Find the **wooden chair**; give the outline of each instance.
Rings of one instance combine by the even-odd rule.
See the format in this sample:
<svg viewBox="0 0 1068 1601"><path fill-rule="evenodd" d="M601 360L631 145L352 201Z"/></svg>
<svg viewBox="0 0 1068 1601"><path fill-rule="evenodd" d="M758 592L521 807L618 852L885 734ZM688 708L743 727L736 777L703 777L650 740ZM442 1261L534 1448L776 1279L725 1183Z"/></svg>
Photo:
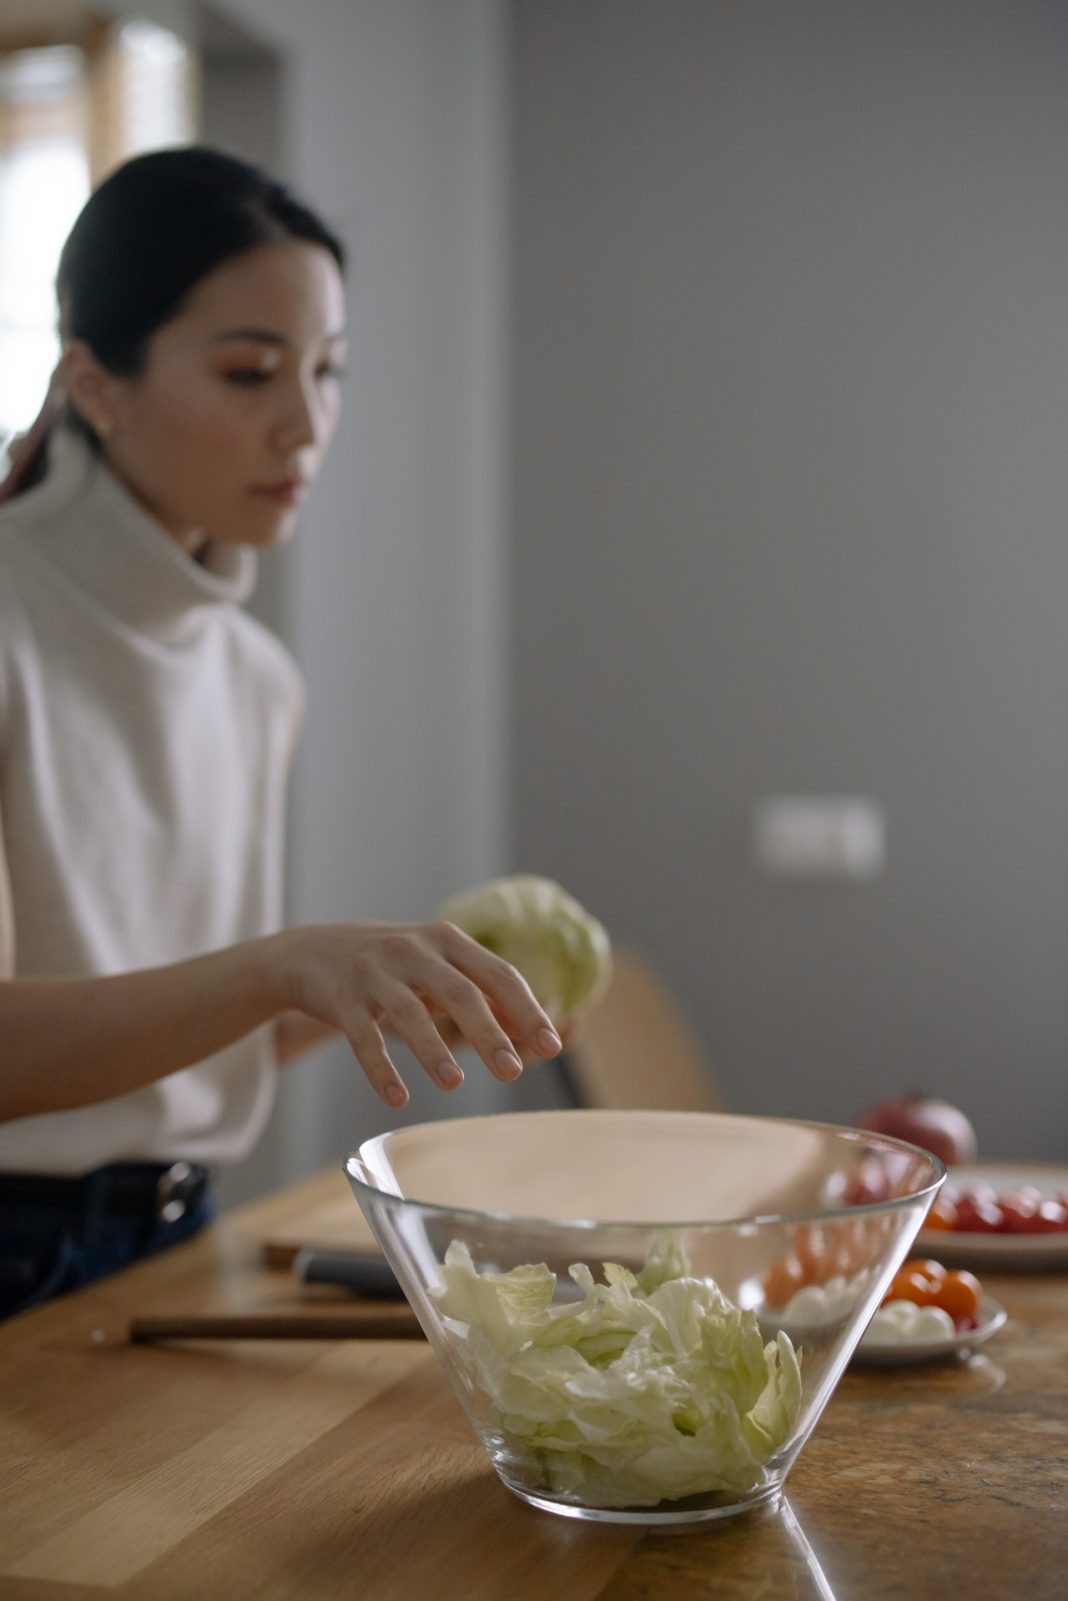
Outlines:
<svg viewBox="0 0 1068 1601"><path fill-rule="evenodd" d="M615 950L613 979L604 997L585 1018L559 1063L570 1100L578 1106L603 1108L713 1111L725 1109L692 1029L663 982L643 960L630 951Z"/></svg>

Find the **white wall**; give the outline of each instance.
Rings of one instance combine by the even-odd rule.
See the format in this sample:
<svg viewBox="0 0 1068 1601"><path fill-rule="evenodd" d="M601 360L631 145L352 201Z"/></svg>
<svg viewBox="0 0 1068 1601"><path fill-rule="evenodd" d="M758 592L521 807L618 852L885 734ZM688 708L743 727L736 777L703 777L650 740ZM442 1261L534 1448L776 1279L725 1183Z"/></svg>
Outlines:
<svg viewBox="0 0 1068 1601"><path fill-rule="evenodd" d="M304 524L273 578L274 609L308 679L308 715L292 791L291 919L426 918L446 894L504 866L506 787L503 750L504 412L500 302L503 291L502 18L493 0L354 0L343 5L325 0L231 0L218 9L276 48L281 57L284 171L340 229L351 247L352 349L343 424ZM391 1121L340 1044L285 1074L279 1111L258 1156L222 1186L227 1201L334 1159ZM425 1087L415 1067L408 1073L416 1116L483 1109L499 1093L479 1068L454 1098Z"/></svg>
<svg viewBox="0 0 1068 1601"><path fill-rule="evenodd" d="M729 1103L736 1109L850 1120L870 1099L915 1086L942 1092L972 1112L986 1154L1064 1157L1068 1127L1068 327L1064 277L1068 254L1068 8L1054 0L746 0L516 0L514 49L514 752L519 854L525 864L557 874L666 972L697 1022ZM748 857L749 815L763 794L866 793L886 808L889 854L884 877L864 887L763 880Z"/></svg>

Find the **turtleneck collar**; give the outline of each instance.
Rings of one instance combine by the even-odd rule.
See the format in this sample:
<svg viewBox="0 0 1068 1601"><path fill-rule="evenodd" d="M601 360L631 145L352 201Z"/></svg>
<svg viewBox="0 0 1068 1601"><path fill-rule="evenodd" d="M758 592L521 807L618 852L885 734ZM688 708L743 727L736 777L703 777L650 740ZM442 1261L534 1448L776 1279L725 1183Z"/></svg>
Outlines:
<svg viewBox="0 0 1068 1601"><path fill-rule="evenodd" d="M201 562L192 558L126 488L76 432L59 426L49 442L48 473L38 486L6 507L20 525L31 525L32 548L78 583L78 587L122 622L167 644L179 644L196 634L206 618L203 608L245 601L256 584L256 553L244 547L210 543Z"/></svg>

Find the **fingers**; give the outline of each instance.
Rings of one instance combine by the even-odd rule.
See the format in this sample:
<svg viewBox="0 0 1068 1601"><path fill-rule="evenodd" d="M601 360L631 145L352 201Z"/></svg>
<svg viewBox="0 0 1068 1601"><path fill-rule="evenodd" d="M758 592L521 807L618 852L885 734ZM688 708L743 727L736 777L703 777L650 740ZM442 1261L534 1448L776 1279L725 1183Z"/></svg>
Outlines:
<svg viewBox="0 0 1068 1601"><path fill-rule="evenodd" d="M297 951L288 1004L343 1029L375 1092L392 1108L405 1104L409 1095L388 1053L383 1034L401 1039L437 1086L448 1091L463 1083L463 1074L445 1040L470 1045L497 1079L510 1082L522 1073L522 1055L548 1057L559 1053L563 1045L553 1025L520 973L449 923L424 925L337 925L294 932L280 949L283 955Z"/></svg>
<svg viewBox="0 0 1068 1601"><path fill-rule="evenodd" d="M382 975L376 987L376 1013L381 1014L377 1022L365 1010L353 1008L343 1018L345 1033L372 1086L388 1105L398 1108L408 1100L407 1091L386 1049L382 1029L404 1043L438 1087L449 1092L461 1086L465 1076L446 1044L425 1003L408 984ZM512 1080L522 1073L522 1064L510 1041L471 982L456 974L443 985L438 1004L448 1005L460 1040L476 1049L491 1072L500 1080Z"/></svg>
<svg viewBox="0 0 1068 1601"><path fill-rule="evenodd" d="M551 1019L538 1002L526 981L514 967L488 951L452 923L433 925L444 955L485 995L510 1026L512 1037L528 1046L539 1057L553 1057L562 1049L562 1042Z"/></svg>
<svg viewBox="0 0 1068 1601"><path fill-rule="evenodd" d="M463 1041L476 1051L490 1071L499 1079L510 1082L521 1074L523 1065L511 1039L477 985L457 970L448 967L432 1002L442 1010L449 1021L441 1024L447 1033L452 1033L451 1022Z"/></svg>
<svg viewBox="0 0 1068 1601"><path fill-rule="evenodd" d="M365 1011L359 1010L342 1018L342 1026L353 1051L373 1088L390 1107L396 1109L406 1104L409 1098L408 1091L389 1056L379 1027Z"/></svg>
<svg viewBox="0 0 1068 1601"><path fill-rule="evenodd" d="M409 1095L386 1049L382 1027L404 1044L439 1088L452 1092L464 1082L464 1076L423 1001L405 982L383 978L377 987L377 1008L381 1013L380 1024L363 1011L353 1011L343 1019L346 1034L372 1086L388 1105L398 1107L406 1103ZM508 1082L520 1076L523 1065L508 1037L494 1018L475 985L457 975L443 987L447 993L439 996L439 1004L447 1005L461 1040L474 1048L493 1075Z"/></svg>
<svg viewBox="0 0 1068 1601"><path fill-rule="evenodd" d="M384 1024L404 1043L439 1087L446 1090L456 1089L463 1081L463 1074L434 1023L425 1004L408 985L398 981L390 981L381 986L380 993Z"/></svg>

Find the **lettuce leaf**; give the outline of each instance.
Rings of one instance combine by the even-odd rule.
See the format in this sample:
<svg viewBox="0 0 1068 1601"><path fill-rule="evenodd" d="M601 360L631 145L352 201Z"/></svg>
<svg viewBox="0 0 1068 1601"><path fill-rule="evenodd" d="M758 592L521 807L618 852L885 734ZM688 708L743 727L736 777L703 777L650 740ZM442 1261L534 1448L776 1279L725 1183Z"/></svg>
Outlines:
<svg viewBox="0 0 1068 1601"><path fill-rule="evenodd" d="M523 974L540 1004L559 1024L599 998L607 986L612 970L610 940L603 926L555 881L530 874L495 879L452 897L442 907L439 915L460 927L479 943L514 966Z"/></svg>
<svg viewBox="0 0 1068 1601"><path fill-rule="evenodd" d="M765 1345L754 1313L740 1310L710 1281L689 1277L679 1246L667 1240L654 1249L638 1276L618 1264L605 1264L605 1284L597 1283L585 1263L569 1267L578 1296L553 1304L557 1277L543 1264L479 1274L464 1243L450 1244L435 1295L440 1312L462 1327L454 1331L470 1376L491 1403L490 1424L528 1483L597 1506L641 1506L709 1492L742 1492L762 1482L764 1462L785 1444L797 1419L802 1390L797 1354L786 1333Z"/></svg>

